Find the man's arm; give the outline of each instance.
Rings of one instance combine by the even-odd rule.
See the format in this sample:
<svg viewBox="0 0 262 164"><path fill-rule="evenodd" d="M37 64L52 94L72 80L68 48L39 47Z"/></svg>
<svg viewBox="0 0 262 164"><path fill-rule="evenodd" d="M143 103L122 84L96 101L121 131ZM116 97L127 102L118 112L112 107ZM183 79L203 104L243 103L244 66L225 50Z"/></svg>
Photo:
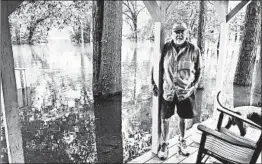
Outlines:
<svg viewBox="0 0 262 164"><path fill-rule="evenodd" d="M184 89L182 92L188 93L181 99L184 99L188 97L193 93L195 92L198 87L199 84L202 77L203 65L202 56L199 49L197 49L195 53L196 56L194 60L194 65L195 63L194 67L196 72L195 73L195 78L191 85L192 86L188 89Z"/></svg>
<svg viewBox="0 0 262 164"><path fill-rule="evenodd" d="M203 67L203 62L202 55L199 49L195 52L198 54L196 54L195 69L196 70L195 74L195 78L193 82L193 85L191 85L195 88L193 89L196 90L199 84L202 77Z"/></svg>
<svg viewBox="0 0 262 164"><path fill-rule="evenodd" d="M151 84L154 85L155 85L154 76L154 67L152 65L151 70Z"/></svg>
<svg viewBox="0 0 262 164"><path fill-rule="evenodd" d="M161 55L159 63L159 72L160 72L159 76L162 76L163 75L163 61L164 57L167 52L169 44L170 43L166 43L163 47L161 53ZM159 93L159 89L154 80L154 66L152 66L151 69L151 82L153 89L154 94L156 97ZM161 83L161 81L158 82ZM164 77L160 77L162 78Z"/></svg>

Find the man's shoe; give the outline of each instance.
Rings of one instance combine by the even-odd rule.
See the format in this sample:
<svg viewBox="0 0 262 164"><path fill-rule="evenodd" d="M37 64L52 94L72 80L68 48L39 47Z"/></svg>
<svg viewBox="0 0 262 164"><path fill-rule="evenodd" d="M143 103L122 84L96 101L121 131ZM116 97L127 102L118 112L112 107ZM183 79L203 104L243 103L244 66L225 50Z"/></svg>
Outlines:
<svg viewBox="0 0 262 164"><path fill-rule="evenodd" d="M163 143L160 147L160 152L159 150L158 155L159 159L163 160L167 159L168 155L168 145L165 143Z"/></svg>
<svg viewBox="0 0 262 164"><path fill-rule="evenodd" d="M186 143L186 140L183 139L179 141L178 146L178 154L181 155L185 156L189 156L190 154L188 151Z"/></svg>

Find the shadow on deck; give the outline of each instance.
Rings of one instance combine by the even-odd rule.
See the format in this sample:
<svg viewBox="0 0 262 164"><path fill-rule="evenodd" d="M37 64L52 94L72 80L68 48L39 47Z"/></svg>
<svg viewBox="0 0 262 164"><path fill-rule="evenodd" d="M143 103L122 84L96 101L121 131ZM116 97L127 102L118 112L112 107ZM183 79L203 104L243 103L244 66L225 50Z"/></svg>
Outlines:
<svg viewBox="0 0 262 164"><path fill-rule="evenodd" d="M198 123L190 129L186 131L186 135L185 137L187 141L188 148L189 148L190 155L187 157L180 155L178 155L178 149L177 145L178 141L178 136L175 136L173 139L169 140L169 154L167 159L165 160L161 160L157 157L158 156L150 151L136 158L129 162L127 163L195 163L197 158L201 136L201 133L198 129L197 131L197 127ZM217 121L216 119L211 118L201 123L201 124L208 125L209 128L215 129ZM211 157L207 156L204 159L205 163L222 163ZM257 163L261 163L261 153L258 159ZM233 131L237 131L236 127L235 129L234 127ZM259 137L259 133L255 136Z"/></svg>

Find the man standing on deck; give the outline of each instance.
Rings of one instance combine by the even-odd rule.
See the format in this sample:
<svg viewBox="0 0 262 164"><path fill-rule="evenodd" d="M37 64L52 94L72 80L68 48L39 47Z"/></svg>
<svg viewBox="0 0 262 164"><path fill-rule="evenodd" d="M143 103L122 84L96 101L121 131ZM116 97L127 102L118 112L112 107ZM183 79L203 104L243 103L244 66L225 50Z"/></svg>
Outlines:
<svg viewBox="0 0 262 164"><path fill-rule="evenodd" d="M153 78L153 70L152 73L152 82L154 95L157 96L159 93L161 97L161 107L160 111L161 115L161 137L160 148L158 153L158 157L164 161L168 156L168 145L167 143L169 135L169 124L171 116L175 114L175 108L176 106L176 111L179 117L179 129L180 133L178 147L178 151L180 155L188 156L186 141L184 137L185 135L185 119L192 119L196 115L195 92L197 88L200 81L201 76L202 62L202 57L199 48L185 39L188 37L188 33L186 24L182 22L178 22L173 25L172 32L172 40L164 45L162 50L160 62L159 67L159 89L156 85Z"/></svg>

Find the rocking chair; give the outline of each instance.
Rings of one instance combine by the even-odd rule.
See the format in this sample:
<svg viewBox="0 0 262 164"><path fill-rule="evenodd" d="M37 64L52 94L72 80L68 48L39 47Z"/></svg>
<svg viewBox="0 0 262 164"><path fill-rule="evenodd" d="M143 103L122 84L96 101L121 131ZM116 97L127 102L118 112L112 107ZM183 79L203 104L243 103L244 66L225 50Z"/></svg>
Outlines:
<svg viewBox="0 0 262 164"><path fill-rule="evenodd" d="M205 155L208 155L215 158L223 163L228 163L255 164L261 152L262 148L262 132L261 134L262 127L254 122L234 113L233 111L221 105L219 101L219 96L220 92L217 93L217 99L219 106L217 109L220 113L219 118L217 125L217 130L214 130L203 125L198 125L198 129L203 132L202 133L199 150L196 163L201 164L203 159ZM221 127L222 122L224 114L231 116L229 117L234 117L244 122L253 126L254 128L259 129L260 133L260 137L259 137L258 141L254 141L245 137L243 137L225 128Z"/></svg>

